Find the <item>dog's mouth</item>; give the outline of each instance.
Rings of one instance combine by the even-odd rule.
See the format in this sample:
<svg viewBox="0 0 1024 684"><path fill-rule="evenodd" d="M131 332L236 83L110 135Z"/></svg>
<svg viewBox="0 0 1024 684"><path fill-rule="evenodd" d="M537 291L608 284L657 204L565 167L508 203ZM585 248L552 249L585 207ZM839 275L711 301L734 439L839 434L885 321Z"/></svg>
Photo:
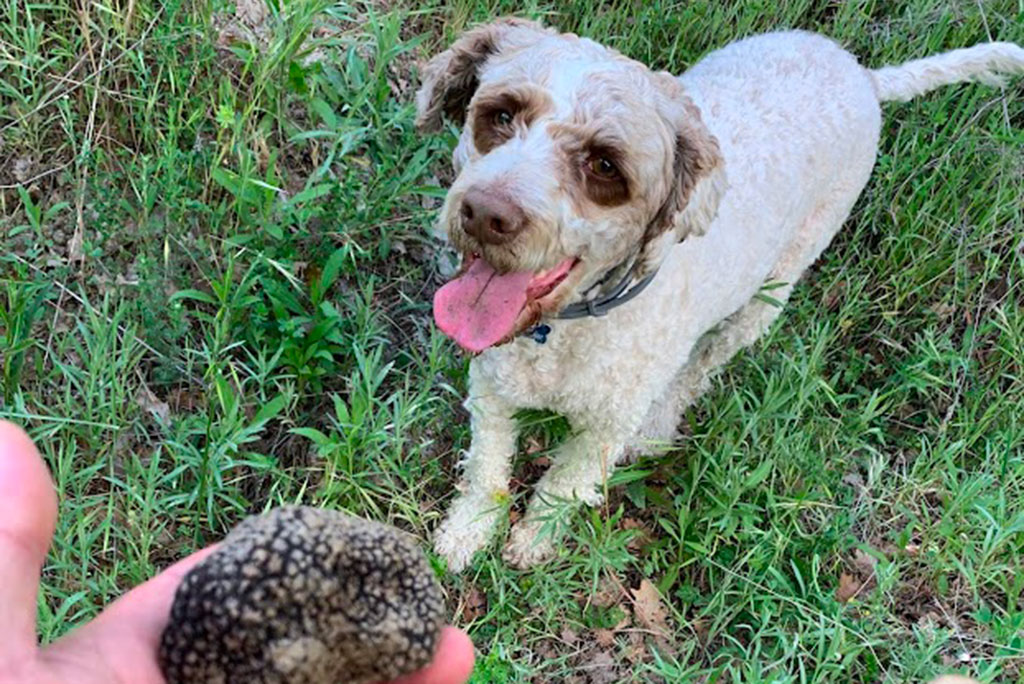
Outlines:
<svg viewBox="0 0 1024 684"><path fill-rule="evenodd" d="M434 317L439 329L467 351L477 353L509 339L534 322L545 312L556 306L558 299L556 291L580 262L576 257L567 258L552 268L541 272L514 272L500 275L484 258L471 253L464 260L461 274L438 290L434 298Z"/></svg>

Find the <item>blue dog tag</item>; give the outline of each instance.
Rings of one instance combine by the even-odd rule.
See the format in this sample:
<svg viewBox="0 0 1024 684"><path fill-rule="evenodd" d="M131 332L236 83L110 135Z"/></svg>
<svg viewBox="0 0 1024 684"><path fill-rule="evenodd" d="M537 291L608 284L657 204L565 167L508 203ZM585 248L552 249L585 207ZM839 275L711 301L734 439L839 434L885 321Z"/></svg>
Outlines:
<svg viewBox="0 0 1024 684"><path fill-rule="evenodd" d="M551 327L545 324L534 327L530 332L530 335L535 342L539 344L543 344L546 343L547 337L551 331Z"/></svg>

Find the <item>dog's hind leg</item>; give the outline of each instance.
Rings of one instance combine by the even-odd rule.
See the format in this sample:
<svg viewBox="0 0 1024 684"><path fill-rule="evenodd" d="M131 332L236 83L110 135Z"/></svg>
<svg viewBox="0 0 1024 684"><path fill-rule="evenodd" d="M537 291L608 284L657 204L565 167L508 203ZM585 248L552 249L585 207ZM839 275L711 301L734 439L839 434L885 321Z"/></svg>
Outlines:
<svg viewBox="0 0 1024 684"><path fill-rule="evenodd" d="M683 411L710 387L711 379L734 355L760 338L780 314L796 283L826 247L845 221L870 171L872 157L863 156L859 177L856 173L846 185L836 185L828 198L809 214L798 231L792 245L784 253L773 269L763 297L753 298L739 310L724 320L698 342L674 385L675 392L674 407L677 424ZM670 421L663 415L659 420L662 426Z"/></svg>
<svg viewBox="0 0 1024 684"><path fill-rule="evenodd" d="M711 332L707 333L695 346L686 365L679 370L675 378L657 401L653 402L640 430L627 448L625 459L631 460L642 455L656 454L671 449L678 436L678 428L683 412L710 388L713 376L734 354L755 341L780 313L780 307L759 300L753 300L725 320ZM793 288L791 284L772 291L773 298L783 302Z"/></svg>

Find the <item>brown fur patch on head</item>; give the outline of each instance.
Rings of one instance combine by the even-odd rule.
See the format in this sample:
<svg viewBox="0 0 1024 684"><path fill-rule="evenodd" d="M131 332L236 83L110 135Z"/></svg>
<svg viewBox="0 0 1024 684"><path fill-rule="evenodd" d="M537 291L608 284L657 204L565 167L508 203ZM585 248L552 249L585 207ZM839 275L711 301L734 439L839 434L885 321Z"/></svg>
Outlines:
<svg viewBox="0 0 1024 684"><path fill-rule="evenodd" d="M700 138L691 138L685 133L678 133L676 139L673 163L673 177L668 196L646 229L645 242L675 227L676 216L684 210L698 182L709 175L718 165L719 161L717 141L711 138L711 146L706 145L708 141Z"/></svg>
<svg viewBox="0 0 1024 684"><path fill-rule="evenodd" d="M652 253L664 250L664 240L671 236L673 242L681 241L690 235L702 235L716 215L720 196L724 189L724 163L717 140L704 125L699 108L686 96L677 80L668 74L656 74L667 97L666 116L675 133L675 141L671 180L667 197L645 229L641 259L647 261L645 271L657 267L661 257Z"/></svg>
<svg viewBox="0 0 1024 684"><path fill-rule="evenodd" d="M628 203L633 197L633 177L627 152L628 146L625 142L593 125L556 123L549 124L548 131L558 144L563 158L560 171L562 189L569 197L577 214L583 216L589 216L595 208L613 208Z"/></svg>
<svg viewBox="0 0 1024 684"><path fill-rule="evenodd" d="M504 143L518 132L526 129L540 116L551 109L553 105L550 95L537 87L523 86L496 87L487 92L481 92L473 103L471 116L474 145L479 154L485 154Z"/></svg>
<svg viewBox="0 0 1024 684"><path fill-rule="evenodd" d="M535 22L516 18L505 18L469 31L462 36L447 50L431 59L423 71L421 87L417 94L417 127L422 131L439 130L443 113L460 125L464 124L467 108L479 84L479 71L489 58L505 49L524 47L551 32Z"/></svg>
<svg viewBox="0 0 1024 684"><path fill-rule="evenodd" d="M586 197L596 205L607 208L619 206L628 202L631 197L630 184L624 170L625 165L623 148L615 145L600 143L592 143L586 147L586 153L582 167L582 182Z"/></svg>

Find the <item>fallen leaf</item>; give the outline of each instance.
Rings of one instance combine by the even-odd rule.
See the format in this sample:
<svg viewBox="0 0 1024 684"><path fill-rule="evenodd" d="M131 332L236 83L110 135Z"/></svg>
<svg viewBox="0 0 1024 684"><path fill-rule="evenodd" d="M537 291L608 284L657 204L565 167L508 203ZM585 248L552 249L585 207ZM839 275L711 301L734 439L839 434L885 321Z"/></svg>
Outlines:
<svg viewBox="0 0 1024 684"><path fill-rule="evenodd" d="M706 646L708 644L710 635L709 628L705 620L698 618L691 623L691 628L699 643Z"/></svg>
<svg viewBox="0 0 1024 684"><path fill-rule="evenodd" d="M189 388L177 388L170 391L168 395L168 404L178 413L185 413L193 411L198 407L203 406L204 400L204 395Z"/></svg>
<svg viewBox="0 0 1024 684"><path fill-rule="evenodd" d="M545 659L549 660L557 658L559 654L558 650L555 646L555 642L546 638L534 646L536 653Z"/></svg>
<svg viewBox="0 0 1024 684"><path fill-rule="evenodd" d="M136 398L137 405L153 414L161 423L165 423L169 422L170 410L169 405L165 402L159 400L144 383L140 388Z"/></svg>
<svg viewBox="0 0 1024 684"><path fill-rule="evenodd" d="M646 544L651 537L650 529L641 521L631 518L622 519L621 528L625 530L635 530L638 532L627 544L627 548L634 551Z"/></svg>
<svg viewBox="0 0 1024 684"><path fill-rule="evenodd" d="M860 493L866 490L866 487L863 479L859 473L855 472L850 472L843 476L842 481L845 484L849 485Z"/></svg>
<svg viewBox="0 0 1024 684"><path fill-rule="evenodd" d="M841 603L846 603L858 594L864 583L856 579L853 575L846 573L842 573L839 580L839 585L836 591L836 599Z"/></svg>
<svg viewBox="0 0 1024 684"><path fill-rule="evenodd" d="M603 576L599 582L597 588L590 597L590 602L595 606L605 608L617 604L623 596L619 583L607 576Z"/></svg>
<svg viewBox="0 0 1024 684"><path fill-rule="evenodd" d="M595 641L601 646L607 648L612 646L615 642L615 636L613 631L609 629L596 629L592 631Z"/></svg>
<svg viewBox="0 0 1024 684"><path fill-rule="evenodd" d="M588 673L592 684L614 684L621 681L615 666L615 662L612 656L604 651L599 651L591 656L588 660L587 667Z"/></svg>
<svg viewBox="0 0 1024 684"><path fill-rule="evenodd" d="M67 250L68 260L72 262L80 262L84 260L84 238L81 230L76 228L68 243Z"/></svg>
<svg viewBox="0 0 1024 684"><path fill-rule="evenodd" d="M243 22L252 27L258 27L262 25L266 19L268 14L268 9L265 0L236 0L236 16L239 21Z"/></svg>
<svg viewBox="0 0 1024 684"><path fill-rule="evenodd" d="M875 569L878 561L875 557L857 548L853 554L853 563L854 567L861 576L866 581L874 575Z"/></svg>
<svg viewBox="0 0 1024 684"><path fill-rule="evenodd" d="M476 586L471 586L465 593L463 597L460 619L462 623L470 622L482 616L486 611L486 597Z"/></svg>
<svg viewBox="0 0 1024 684"><path fill-rule="evenodd" d="M629 644L625 651L624 655L631 663L636 664L644 662L648 659L648 651L644 642L643 635L637 631L631 631L628 635L628 640Z"/></svg>
<svg viewBox="0 0 1024 684"><path fill-rule="evenodd" d="M667 637L670 632L667 619L667 613L662 603L660 594L654 585L649 580L643 579L637 589L632 590L635 614L639 625L661 636Z"/></svg>

